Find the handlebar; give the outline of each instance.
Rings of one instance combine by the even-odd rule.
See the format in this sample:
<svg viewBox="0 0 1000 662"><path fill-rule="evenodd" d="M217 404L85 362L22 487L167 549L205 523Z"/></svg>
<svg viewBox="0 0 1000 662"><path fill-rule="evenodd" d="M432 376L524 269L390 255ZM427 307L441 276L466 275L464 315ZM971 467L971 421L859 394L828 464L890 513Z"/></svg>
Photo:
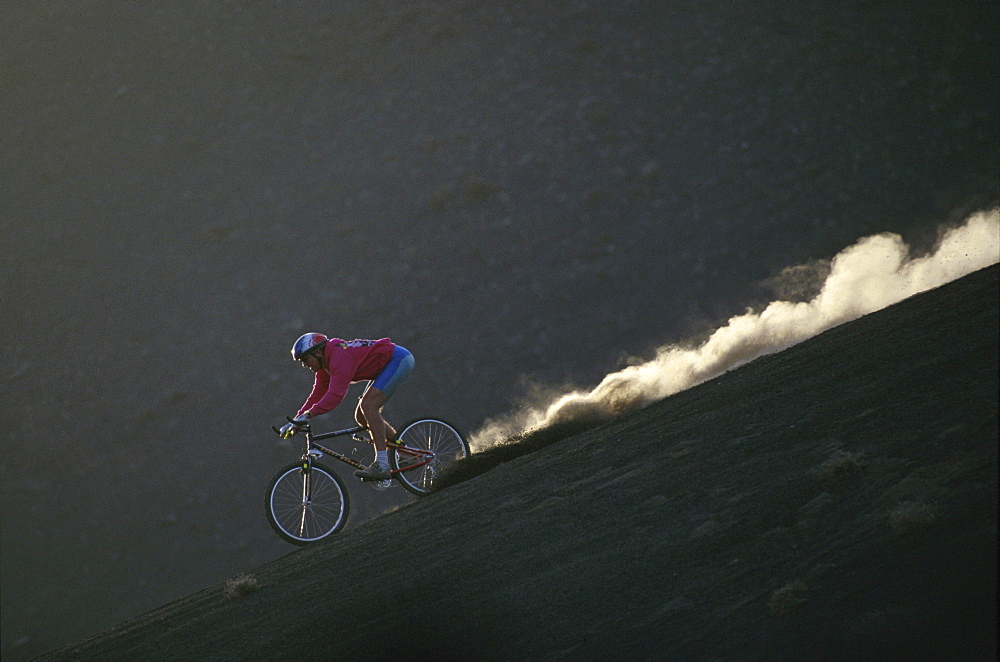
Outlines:
<svg viewBox="0 0 1000 662"><path fill-rule="evenodd" d="M309 432L310 428L309 424L296 424L299 431ZM277 434L281 435L281 429L276 426L271 426L271 429ZM285 416L289 423L295 423L295 420L290 416Z"/></svg>

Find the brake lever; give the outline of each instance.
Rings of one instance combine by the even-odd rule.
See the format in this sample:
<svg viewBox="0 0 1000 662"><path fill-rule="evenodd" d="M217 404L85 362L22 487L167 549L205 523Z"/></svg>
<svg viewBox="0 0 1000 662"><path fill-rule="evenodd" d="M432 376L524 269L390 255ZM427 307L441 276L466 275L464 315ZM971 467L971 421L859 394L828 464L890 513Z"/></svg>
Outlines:
<svg viewBox="0 0 1000 662"><path fill-rule="evenodd" d="M309 424L296 424L297 430L303 432L308 432L311 430ZM281 429L276 426L272 425L271 427L272 431L279 435L281 434ZM291 424L296 422L290 417L286 417Z"/></svg>
<svg viewBox="0 0 1000 662"><path fill-rule="evenodd" d="M311 430L309 424L297 424L291 416L286 416L286 419L291 423L296 424L297 429L300 431L306 432ZM276 426L271 425L271 429L277 434L281 435L281 429Z"/></svg>

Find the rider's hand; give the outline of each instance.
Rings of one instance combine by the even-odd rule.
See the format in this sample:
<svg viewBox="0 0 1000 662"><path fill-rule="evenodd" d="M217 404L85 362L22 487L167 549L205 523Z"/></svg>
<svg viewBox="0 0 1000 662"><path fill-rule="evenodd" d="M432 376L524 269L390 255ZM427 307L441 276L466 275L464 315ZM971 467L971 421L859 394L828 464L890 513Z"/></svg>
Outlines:
<svg viewBox="0 0 1000 662"><path fill-rule="evenodd" d="M288 439L299 431L300 427L306 425L308 422L308 414L301 414L285 425L280 430L280 436L284 439Z"/></svg>

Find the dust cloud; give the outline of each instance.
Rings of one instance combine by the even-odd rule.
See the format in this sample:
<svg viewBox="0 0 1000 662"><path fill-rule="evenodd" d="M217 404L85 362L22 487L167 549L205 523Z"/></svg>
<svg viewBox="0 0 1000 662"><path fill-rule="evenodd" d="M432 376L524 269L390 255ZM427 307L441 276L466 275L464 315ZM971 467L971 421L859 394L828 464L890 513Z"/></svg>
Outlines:
<svg viewBox="0 0 1000 662"><path fill-rule="evenodd" d="M934 288L1000 261L1000 207L972 214L962 225L945 231L933 250L924 256L912 257L910 249L898 234L886 233L865 237L836 255L828 264L818 263L785 271L800 277L803 269L829 271L818 294L807 301L796 302L780 300L768 304L762 311L735 316L699 345L664 345L657 350L654 358L607 375L595 388L548 395L517 411L489 420L470 439L475 452L509 441L524 433L556 424L582 420L598 422L644 406L708 380L763 355L778 352L833 327L881 309L916 294Z"/></svg>

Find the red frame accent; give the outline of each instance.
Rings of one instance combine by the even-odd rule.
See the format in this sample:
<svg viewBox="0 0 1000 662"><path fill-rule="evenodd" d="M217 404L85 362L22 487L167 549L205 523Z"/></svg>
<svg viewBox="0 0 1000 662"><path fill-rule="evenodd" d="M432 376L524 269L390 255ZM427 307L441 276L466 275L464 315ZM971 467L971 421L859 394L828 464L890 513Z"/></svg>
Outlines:
<svg viewBox="0 0 1000 662"><path fill-rule="evenodd" d="M393 470L390 472L394 474L411 470L428 464L433 460L434 452L421 449L417 449L406 446L402 444L397 445L389 444L399 452L408 454L412 456L420 456L428 458L421 462L409 465L404 468Z"/></svg>

